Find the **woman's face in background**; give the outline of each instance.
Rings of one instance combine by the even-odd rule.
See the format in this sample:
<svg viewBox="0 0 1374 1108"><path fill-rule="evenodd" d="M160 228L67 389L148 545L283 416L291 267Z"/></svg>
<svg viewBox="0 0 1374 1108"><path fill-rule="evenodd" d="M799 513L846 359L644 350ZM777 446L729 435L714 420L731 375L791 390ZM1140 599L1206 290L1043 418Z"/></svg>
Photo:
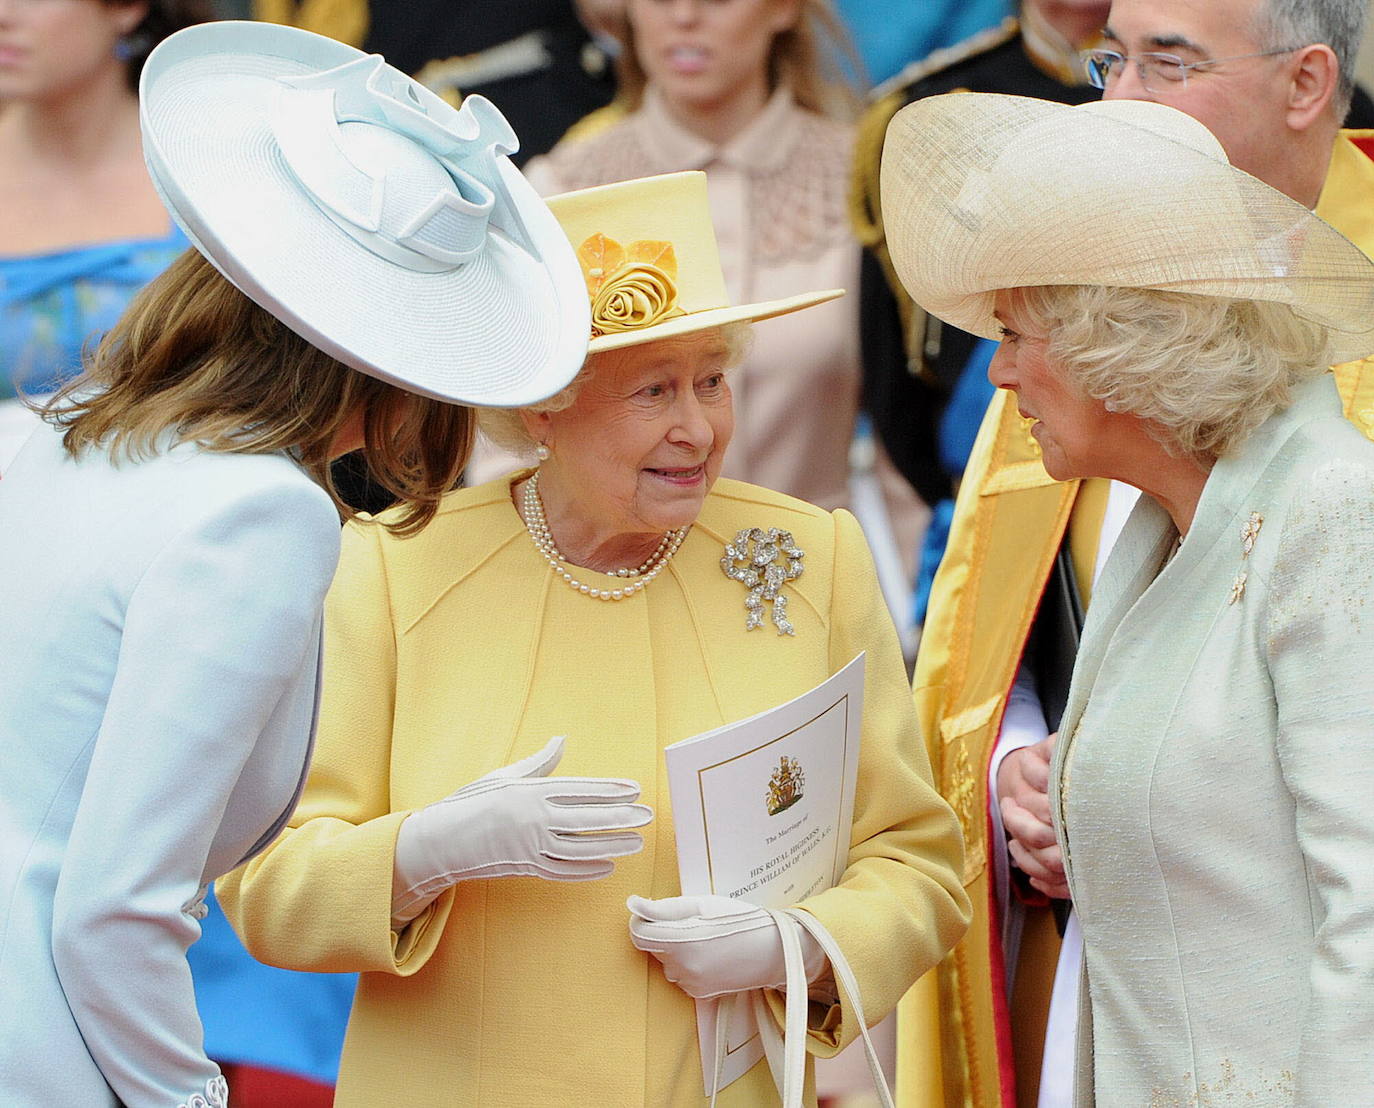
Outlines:
<svg viewBox="0 0 1374 1108"><path fill-rule="evenodd" d="M658 533L692 524L718 475L734 428L732 397L725 374L731 351L719 331L709 330L592 356L572 406L560 412L526 416L532 435L548 447L552 457L541 466L541 489L552 506L553 500L601 531L626 535Z"/></svg>
<svg viewBox="0 0 1374 1108"><path fill-rule="evenodd" d="M148 11L146 3L107 3L102 0L0 0L0 100L41 100L80 90L82 85L107 72L117 73L123 81L124 63L115 56L116 44L142 21Z"/></svg>
<svg viewBox="0 0 1374 1108"><path fill-rule="evenodd" d="M768 95L768 63L775 36L794 25L799 17L800 0L628 0L627 13L633 29L635 53L648 79L669 101L703 111L727 105L742 95Z"/></svg>

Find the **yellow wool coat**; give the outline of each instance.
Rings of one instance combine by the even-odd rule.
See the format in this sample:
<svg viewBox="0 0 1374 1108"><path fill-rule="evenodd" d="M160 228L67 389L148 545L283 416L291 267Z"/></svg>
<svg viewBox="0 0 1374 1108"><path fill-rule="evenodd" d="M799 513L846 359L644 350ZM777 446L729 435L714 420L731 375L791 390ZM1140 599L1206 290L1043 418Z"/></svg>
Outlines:
<svg viewBox="0 0 1374 1108"><path fill-rule="evenodd" d="M967 921L958 823L933 786L898 647L857 522L761 489L721 479L670 567L643 592L624 602L597 602L566 588L537 553L511 502L508 479L449 495L430 527L402 541L367 523L350 525L327 613L325 689L314 767L290 829L267 852L217 886L221 902L255 957L303 971L363 971L341 1063L339 1108L413 1104L658 1106L702 1104L704 1099L693 1004L629 938L626 896L666 897L680 893L663 746L785 701L820 682L862 650L868 653L862 753L848 870L841 884L803 903L833 934L857 974L868 1019L875 1022L958 939ZM641 854L619 861L613 877L585 884L511 878L460 883L398 935L389 926L394 836L407 813L492 770L538 750L553 733L568 736L559 774L632 777L656 813ZM745 588L721 572L723 544L749 526L787 528L805 552L806 573L786 587L795 636L778 636L771 624L745 632ZM809 1050L829 1056L858 1034L847 1005L814 1012ZM762 1063L720 1095L722 1106L776 1102L766 1064Z"/></svg>

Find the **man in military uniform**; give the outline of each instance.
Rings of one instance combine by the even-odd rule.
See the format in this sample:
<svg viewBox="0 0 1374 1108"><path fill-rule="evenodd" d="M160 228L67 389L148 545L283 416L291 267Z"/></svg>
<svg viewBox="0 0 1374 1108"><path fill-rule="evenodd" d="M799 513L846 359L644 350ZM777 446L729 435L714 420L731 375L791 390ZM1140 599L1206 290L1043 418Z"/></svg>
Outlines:
<svg viewBox="0 0 1374 1108"><path fill-rule="evenodd" d="M1028 1105L1056 1103L1049 1058L1072 1040L1076 969L1067 958L1050 986L1022 972L1028 962L1046 969L1048 953L1029 955L1029 945L1055 932L1016 906L1041 894L1064 895L1063 873L1044 797L1052 726L1041 706L1057 692L1043 681L1027 705L1025 677L1040 666L1041 646L1064 638L1039 633L1051 615L1072 607L1074 592L1088 603L1095 571L1111 541L1112 498L1128 492L1101 481L1055 483L1043 469L1036 445L1008 394L999 393L988 410L964 478L946 557L936 581L915 677L917 706L942 790L959 812L967 843L965 879L977 913L969 934L937 973L939 1012L933 1016L931 983L922 983L903 1003L899 1053L899 1098L904 1105ZM1351 76L1365 16L1365 0L1113 0L1097 69L1108 96L1157 100L1193 114L1213 129L1235 164L1309 206L1374 255L1374 132L1339 130L1354 91ZM1335 368L1348 417L1374 438L1374 366L1368 361ZM1068 1016L1038 1040L1048 1054L1043 1074L1035 1050L1035 1023L1019 1017L1030 999L1051 995L1056 1009ZM1010 956L1008 920L1020 915L1020 967ZM1008 730L1020 730L1017 751L1006 753ZM1006 891L996 896L1000 867L1006 867ZM943 1086L931 1093L936 1070Z"/></svg>
<svg viewBox="0 0 1374 1108"><path fill-rule="evenodd" d="M1096 42L1111 0L1023 0L1019 16L911 65L876 89L861 124L856 153L852 219L865 250L860 279L860 312L864 369L864 403L892 460L929 505L951 495L951 477L938 462L936 431L939 415L972 354L977 340L924 315L902 290L886 251L878 184L882 145L888 122L902 106L927 96L953 91L999 92L1075 104L1099 97L1088 82L1077 51Z"/></svg>

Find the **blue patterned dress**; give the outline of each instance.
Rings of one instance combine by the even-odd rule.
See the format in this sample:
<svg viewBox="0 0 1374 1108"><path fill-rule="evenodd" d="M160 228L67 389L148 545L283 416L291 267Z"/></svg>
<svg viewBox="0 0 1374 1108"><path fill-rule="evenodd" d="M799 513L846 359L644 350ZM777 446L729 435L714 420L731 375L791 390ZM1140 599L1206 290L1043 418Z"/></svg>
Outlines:
<svg viewBox="0 0 1374 1108"><path fill-rule="evenodd" d="M166 236L103 243L36 255L0 255L0 401L20 394L48 393L80 371L83 348L90 346L114 324L135 294L190 244L179 228L174 227Z"/></svg>

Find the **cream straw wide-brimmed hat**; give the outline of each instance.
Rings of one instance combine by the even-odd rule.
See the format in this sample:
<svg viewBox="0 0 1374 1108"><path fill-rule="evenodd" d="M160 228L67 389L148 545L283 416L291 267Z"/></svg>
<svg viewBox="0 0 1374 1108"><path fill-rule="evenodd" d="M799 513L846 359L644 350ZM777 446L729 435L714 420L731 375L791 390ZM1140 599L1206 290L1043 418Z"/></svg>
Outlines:
<svg viewBox="0 0 1374 1108"><path fill-rule="evenodd" d="M1217 297L1280 302L1329 329L1335 363L1374 352L1374 265L1354 245L1300 204L1229 164L1220 143L1203 124L1169 106L1137 101L1101 101L1074 107L1008 95L959 93L927 98L898 111L888 128L881 170L882 205L891 257L905 288L924 310L968 332L995 339L994 294L1001 289L1053 285L1090 285L1155 289Z"/></svg>
<svg viewBox="0 0 1374 1108"><path fill-rule="evenodd" d="M839 289L810 292L776 300L733 306L729 303L707 200L706 175L696 170L620 182L550 197L548 204L577 253L591 306L590 353L651 342L738 322L764 320L834 299L845 293Z"/></svg>
<svg viewBox="0 0 1374 1108"><path fill-rule="evenodd" d="M470 97L459 111L383 61L322 36L268 23L225 21L192 26L169 37L152 52L142 72L140 94L145 157L154 182L173 216L197 247L239 289L317 347L349 366L428 397L480 405L523 406L563 389L585 361L589 316L580 267L556 220L506 156L518 148L517 138L497 109L481 97Z"/></svg>

